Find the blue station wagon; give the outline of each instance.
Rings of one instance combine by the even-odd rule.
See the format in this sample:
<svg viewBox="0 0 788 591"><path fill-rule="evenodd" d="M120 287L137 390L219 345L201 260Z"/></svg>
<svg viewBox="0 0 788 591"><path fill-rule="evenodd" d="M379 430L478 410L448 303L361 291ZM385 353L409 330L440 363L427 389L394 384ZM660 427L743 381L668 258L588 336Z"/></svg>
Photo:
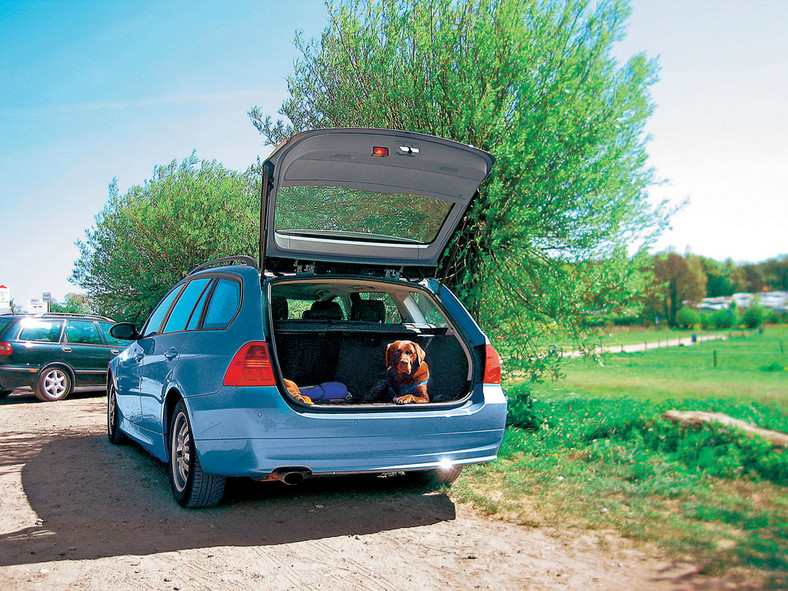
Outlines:
<svg viewBox="0 0 788 591"><path fill-rule="evenodd" d="M220 502L227 476L296 483L308 477L365 473L410 473L448 484L458 477L463 465L495 460L503 436L507 409L497 352L451 290L433 278L438 260L494 162L486 152L448 140L418 133L373 129L331 129L300 133L277 147L264 164L259 267L251 257L232 257L200 266L173 287L153 311L140 331L128 323L114 326L111 334L133 342L110 363L108 381L108 437L115 444L131 438L167 465L175 500L184 507L206 507Z"/></svg>

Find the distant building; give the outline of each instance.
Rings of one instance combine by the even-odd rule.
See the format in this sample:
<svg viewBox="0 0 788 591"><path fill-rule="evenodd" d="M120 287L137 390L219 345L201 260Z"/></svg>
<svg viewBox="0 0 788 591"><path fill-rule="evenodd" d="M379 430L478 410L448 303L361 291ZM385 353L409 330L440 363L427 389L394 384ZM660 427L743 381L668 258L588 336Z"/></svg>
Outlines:
<svg viewBox="0 0 788 591"><path fill-rule="evenodd" d="M11 304L10 289L5 285L0 285L0 314L12 313Z"/></svg>
<svg viewBox="0 0 788 591"><path fill-rule="evenodd" d="M747 308L755 304L780 312L788 312L788 292L780 291L766 292L756 294L748 293L737 293L732 296L728 296L709 298L704 298L696 307L700 310L716 311L730 308L732 303L735 303L736 307L740 309Z"/></svg>

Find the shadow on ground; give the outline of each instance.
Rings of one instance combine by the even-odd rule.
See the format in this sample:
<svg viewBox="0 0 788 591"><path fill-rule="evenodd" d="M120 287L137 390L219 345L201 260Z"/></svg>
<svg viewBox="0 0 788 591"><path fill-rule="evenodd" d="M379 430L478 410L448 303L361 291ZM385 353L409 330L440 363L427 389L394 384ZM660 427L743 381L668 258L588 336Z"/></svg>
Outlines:
<svg viewBox="0 0 788 591"><path fill-rule="evenodd" d="M223 503L217 507L199 510L181 509L173 500L164 466L134 445L115 447L102 435L54 437L44 441L20 432L0 436L0 456L5 467L22 464L22 486L38 521L26 528L0 535L0 566L61 560L88 559L118 555L142 555L184 549L225 546L270 545L332 537L357 535L430 524L455 518L455 507L446 495L406 485L400 478L377 479L369 477L311 479L297 488L274 483L256 483L248 479L230 479Z"/></svg>

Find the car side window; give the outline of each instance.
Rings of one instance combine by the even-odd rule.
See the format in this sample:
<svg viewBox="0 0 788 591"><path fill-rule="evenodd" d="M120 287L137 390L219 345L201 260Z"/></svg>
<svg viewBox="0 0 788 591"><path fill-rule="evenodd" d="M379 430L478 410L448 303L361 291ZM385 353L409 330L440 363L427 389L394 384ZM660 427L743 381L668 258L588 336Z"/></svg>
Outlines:
<svg viewBox="0 0 788 591"><path fill-rule="evenodd" d="M429 297L422 293L418 292L411 292L411 296L424 318L426 322L437 327L444 327L448 326L446 319L441 311L433 301Z"/></svg>
<svg viewBox="0 0 788 591"><path fill-rule="evenodd" d="M122 347L128 346L128 341L121 340L114 337L109 332L113 325L112 323L99 322L98 324L99 330L104 339L105 343L111 345L118 345Z"/></svg>
<svg viewBox="0 0 788 591"><path fill-rule="evenodd" d="M212 278L202 278L193 280L186 285L168 318L162 333L167 333L181 331L185 330L196 304L210 282Z"/></svg>
<svg viewBox="0 0 788 591"><path fill-rule="evenodd" d="M219 329L227 327L237 313L240 307L241 295L241 286L239 282L229 279L220 279L217 284L211 296L206 313L203 328L208 329Z"/></svg>
<svg viewBox="0 0 788 591"><path fill-rule="evenodd" d="M153 336L159 332L159 328L163 321L173 301L180 291L183 285L179 285L170 292L159 304L155 309L149 318L145 326L142 336L147 337Z"/></svg>
<svg viewBox="0 0 788 591"><path fill-rule="evenodd" d="M187 325L186 330L193 330L197 328L207 299L211 291L210 285L204 289L192 313Z"/></svg>
<svg viewBox="0 0 788 591"><path fill-rule="evenodd" d="M67 341L72 344L92 344L99 345L103 344L97 328L94 321L69 319L66 323L66 328L65 333Z"/></svg>
<svg viewBox="0 0 788 591"><path fill-rule="evenodd" d="M63 320L27 319L23 319L21 323L23 327L19 335L19 340L59 343L62 330L64 324Z"/></svg>

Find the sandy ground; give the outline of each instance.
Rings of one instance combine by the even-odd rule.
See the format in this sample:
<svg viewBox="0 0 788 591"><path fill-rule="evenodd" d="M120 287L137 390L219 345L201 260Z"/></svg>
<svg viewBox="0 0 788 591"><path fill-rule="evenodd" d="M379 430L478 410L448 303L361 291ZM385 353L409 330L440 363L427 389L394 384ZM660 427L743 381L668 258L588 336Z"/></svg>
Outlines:
<svg viewBox="0 0 788 591"><path fill-rule="evenodd" d="M45 589L235 590L244 589L448 590L453 589L705 590L736 587L697 573L691 564L677 564L662 560L646 547L637 547L612 535L546 532L482 517L445 494L406 486L400 479L358 478L315 479L297 487L239 479L230 481L223 504L207 510L184 510L174 503L163 465L134 445L112 446L105 436L105 397L79 393L60 403L38 403L30 392L18 392L0 402L0 587L3 591Z"/></svg>

